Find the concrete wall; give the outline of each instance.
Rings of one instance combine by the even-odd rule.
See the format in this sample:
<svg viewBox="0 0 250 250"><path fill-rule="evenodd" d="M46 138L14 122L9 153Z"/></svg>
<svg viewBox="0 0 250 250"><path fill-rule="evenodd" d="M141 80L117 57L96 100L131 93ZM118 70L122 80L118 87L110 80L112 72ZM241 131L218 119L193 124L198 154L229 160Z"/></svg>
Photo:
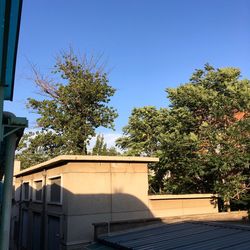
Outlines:
<svg viewBox="0 0 250 250"><path fill-rule="evenodd" d="M179 216L197 214L217 213L218 211L217 198L211 194L186 194L182 195L153 195L149 196L149 207L154 217L162 217Z"/></svg>
<svg viewBox="0 0 250 250"><path fill-rule="evenodd" d="M32 241L32 235L34 230L33 226L34 218L34 213L39 214L44 222L44 227L45 232L43 237L43 241L45 249L47 249L48 226L47 224L48 220L48 216L56 216L61 220L62 224L60 229L61 237L61 242L65 244L65 240L67 224L63 222L64 218L64 207L63 203L59 205L60 204L53 204L48 201L48 185L50 177L58 176L62 176L61 169L60 167L56 167L51 169L46 170L32 173L27 175L21 176L15 178L14 189L15 190L14 197L15 202L12 207L12 219L13 231L14 229L14 224L19 225L19 229L14 231L19 231L19 242L16 241L16 235L12 235L11 245L12 243L12 249L17 249L21 241L22 233L22 211L27 211L28 215L28 219L27 232L29 238L27 244L27 249L32 249L36 243ZM43 185L43 189L42 191L43 195L42 201L36 201L34 198L34 182L38 180L42 180ZM29 187L30 193L28 200L24 200L22 186L23 183L29 183Z"/></svg>
<svg viewBox="0 0 250 250"><path fill-rule="evenodd" d="M63 184L66 202L65 202L68 223L67 240L68 244L78 243L79 239L86 241L93 238L94 230L92 223L101 222L105 222L121 220L128 220L142 218L148 218L153 217L148 208L148 181L147 164L143 163L85 163L71 162L63 167Z"/></svg>

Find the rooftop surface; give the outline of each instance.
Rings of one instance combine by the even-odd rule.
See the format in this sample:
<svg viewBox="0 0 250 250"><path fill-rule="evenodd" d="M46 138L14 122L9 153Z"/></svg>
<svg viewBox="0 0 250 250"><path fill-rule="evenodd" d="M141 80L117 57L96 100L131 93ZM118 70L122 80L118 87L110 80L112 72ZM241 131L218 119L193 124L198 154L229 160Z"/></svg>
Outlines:
<svg viewBox="0 0 250 250"><path fill-rule="evenodd" d="M106 245L115 249L125 249L148 250L165 250L170 249L187 250L210 249L217 250L221 249L236 250L245 250L250 249L250 227L242 225L236 225L219 222L184 222L180 223L161 224L121 233L116 233L99 237L100 242L104 245Z"/></svg>
<svg viewBox="0 0 250 250"><path fill-rule="evenodd" d="M76 161L83 162L121 162L142 163L149 163L158 162L160 158L150 157L134 157L114 156L101 156L81 155L62 155L56 157L52 159L36 165L23 170L15 174L15 178L16 177L34 172L40 171L42 170L50 167L56 165L66 162Z"/></svg>

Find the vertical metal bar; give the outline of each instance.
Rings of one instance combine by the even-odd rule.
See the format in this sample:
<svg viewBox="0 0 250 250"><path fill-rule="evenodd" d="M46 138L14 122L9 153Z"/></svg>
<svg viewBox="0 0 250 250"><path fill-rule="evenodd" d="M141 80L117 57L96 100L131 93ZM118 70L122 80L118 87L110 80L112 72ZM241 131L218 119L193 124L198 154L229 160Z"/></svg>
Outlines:
<svg viewBox="0 0 250 250"><path fill-rule="evenodd" d="M3 250L9 250L10 228L11 213L12 193L13 183L14 161L14 155L16 147L17 136L14 132L6 138L6 143L5 166L4 184L3 189L3 199L1 215L0 237L0 249Z"/></svg>
<svg viewBox="0 0 250 250"><path fill-rule="evenodd" d="M0 153L1 151L1 146L3 139L3 114L4 98L4 87L0 85Z"/></svg>
<svg viewBox="0 0 250 250"><path fill-rule="evenodd" d="M21 231L22 233L21 229L22 213L22 201L23 193L22 195L23 189L23 177L21 177L20 191L19 200L19 205L18 220L18 232L17 247L16 245L17 249L18 250L22 249L21 248Z"/></svg>
<svg viewBox="0 0 250 250"><path fill-rule="evenodd" d="M42 214L42 219L41 232L42 230L41 237L41 249L45 249L46 250L46 219L47 211L46 207L47 207L46 203L47 197L46 189L47 183L47 172L45 169L43 172L43 189L42 196L43 194L42 201L43 199Z"/></svg>

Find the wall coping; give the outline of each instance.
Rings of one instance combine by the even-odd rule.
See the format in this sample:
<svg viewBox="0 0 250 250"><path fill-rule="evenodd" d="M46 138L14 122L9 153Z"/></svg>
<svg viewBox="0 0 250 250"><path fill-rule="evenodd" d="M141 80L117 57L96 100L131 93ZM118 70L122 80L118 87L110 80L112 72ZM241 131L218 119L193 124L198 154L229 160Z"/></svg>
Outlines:
<svg viewBox="0 0 250 250"><path fill-rule="evenodd" d="M209 193L207 194L180 194L174 195L170 194L166 195L149 195L149 200L157 200L174 199L193 199L198 198L196 199L203 198L214 198L218 196L219 195Z"/></svg>
<svg viewBox="0 0 250 250"><path fill-rule="evenodd" d="M16 177L27 175L31 173L38 172L42 170L53 166L57 166L63 163L68 162L75 162L73 161L80 162L110 162L110 163L114 162L139 163L154 163L159 161L159 158L153 157L134 157L114 156L102 156L82 155L61 155L49 160L26 169L22 170L14 175Z"/></svg>

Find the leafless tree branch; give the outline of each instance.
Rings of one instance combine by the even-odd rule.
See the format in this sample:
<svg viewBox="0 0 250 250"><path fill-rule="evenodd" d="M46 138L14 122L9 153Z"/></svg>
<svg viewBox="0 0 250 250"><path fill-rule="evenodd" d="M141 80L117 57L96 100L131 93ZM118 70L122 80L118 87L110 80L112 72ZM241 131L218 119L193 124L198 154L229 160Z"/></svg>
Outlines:
<svg viewBox="0 0 250 250"><path fill-rule="evenodd" d="M102 53L97 55L97 56L92 53L89 57L86 53L80 56L77 56L74 51L72 47L70 46L68 50L64 50L60 51L58 56L56 56L56 64L58 65L62 65L65 63L64 60L65 58L69 59L70 62L75 64L77 64L73 66L77 66L78 62L82 65L82 69L93 73L97 72L100 74L104 74L106 68L107 62L107 61L103 60L104 54ZM59 95L58 94L58 88L56 85L54 80L40 73L41 72L37 69L36 65L28 60L30 67L32 71L32 76L31 80L34 81L39 89L39 94L45 97L53 98L58 99ZM80 62L76 60L78 60L79 58Z"/></svg>
<svg viewBox="0 0 250 250"><path fill-rule="evenodd" d="M41 94L50 97L54 98L58 98L58 93L57 88L53 80L48 78L48 77L43 75L39 72L34 64L31 64L31 68L33 72L34 77L33 78L33 79L36 84L40 89L41 90Z"/></svg>

